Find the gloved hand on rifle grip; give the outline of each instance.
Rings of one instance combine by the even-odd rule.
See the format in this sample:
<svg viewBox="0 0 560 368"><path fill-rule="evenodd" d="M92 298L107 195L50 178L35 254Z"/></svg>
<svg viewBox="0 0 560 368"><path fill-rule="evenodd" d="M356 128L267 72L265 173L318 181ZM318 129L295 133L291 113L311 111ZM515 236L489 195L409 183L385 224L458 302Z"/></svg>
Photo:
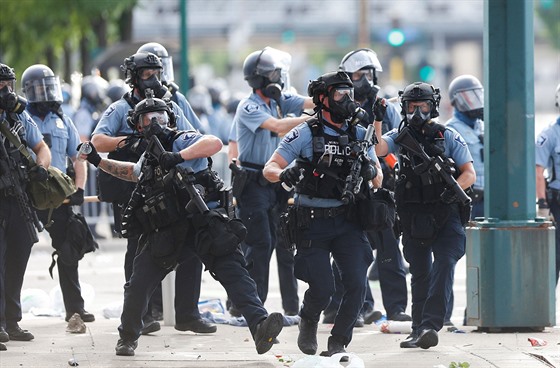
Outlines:
<svg viewBox="0 0 560 368"><path fill-rule="evenodd" d="M294 166L287 168L282 171L279 176L280 181L286 184L287 186L292 187L298 184L301 179L299 178L303 175L304 169L301 169L295 166Z"/></svg>
<svg viewBox="0 0 560 368"><path fill-rule="evenodd" d="M46 181L48 178L48 172L46 168L40 165L36 165L29 170L28 175L30 180L33 181Z"/></svg>
<svg viewBox="0 0 560 368"><path fill-rule="evenodd" d="M97 168L101 160L101 158L92 142L88 142L91 148L91 152L89 154L85 155L88 162L89 162ZM81 146L82 148L83 143L81 143L77 146L77 150L79 153Z"/></svg>
<svg viewBox="0 0 560 368"><path fill-rule="evenodd" d="M450 188L446 188L440 197L443 203L447 204L451 204L457 202L458 202L458 197L454 190Z"/></svg>
<svg viewBox="0 0 560 368"><path fill-rule="evenodd" d="M84 191L82 188L78 188L77 191L69 196L68 197L69 201L68 204L71 205L82 205L84 202Z"/></svg>
<svg viewBox="0 0 560 368"><path fill-rule="evenodd" d="M383 121L384 118L386 113L387 107L387 106L383 104L383 99L381 98L377 98L375 102L373 107L374 117L375 121Z"/></svg>
<svg viewBox="0 0 560 368"><path fill-rule="evenodd" d="M364 178L364 180L370 180L374 179L377 175L377 169L374 162L368 157L364 156L361 168L360 175L360 176Z"/></svg>
<svg viewBox="0 0 560 368"><path fill-rule="evenodd" d="M179 152L164 152L160 155L159 160L159 162L161 166L164 170L169 170L178 164L184 162L184 160L181 156Z"/></svg>

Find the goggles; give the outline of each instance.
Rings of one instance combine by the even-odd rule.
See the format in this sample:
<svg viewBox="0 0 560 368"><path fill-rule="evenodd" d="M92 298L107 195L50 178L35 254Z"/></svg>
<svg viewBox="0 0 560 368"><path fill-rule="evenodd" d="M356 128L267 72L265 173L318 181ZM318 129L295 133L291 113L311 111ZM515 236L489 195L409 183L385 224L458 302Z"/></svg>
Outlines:
<svg viewBox="0 0 560 368"><path fill-rule="evenodd" d="M413 114L416 108L418 107L421 113L426 114L431 112L433 105L434 104L430 101L426 100L422 100L418 101L406 101L405 104L405 110L407 114Z"/></svg>
<svg viewBox="0 0 560 368"><path fill-rule="evenodd" d="M166 111L151 111L153 112L148 112L140 115L139 119L142 127L145 128L149 126L153 123L155 123L161 126L168 126L169 121L169 117Z"/></svg>
<svg viewBox="0 0 560 368"><path fill-rule="evenodd" d="M354 97L354 91L353 87L333 87L330 92L332 100L336 102L341 101L347 94L353 101Z"/></svg>
<svg viewBox="0 0 560 368"><path fill-rule="evenodd" d="M351 73L351 77L352 81L357 81L361 80L361 78L365 76L368 81L371 82L374 80L374 70L372 69L363 69L355 72Z"/></svg>
<svg viewBox="0 0 560 368"><path fill-rule="evenodd" d="M157 79L161 81L161 72L162 70L158 68L156 69L144 68L140 70L138 75L140 79L144 80L149 79L152 75L156 75Z"/></svg>

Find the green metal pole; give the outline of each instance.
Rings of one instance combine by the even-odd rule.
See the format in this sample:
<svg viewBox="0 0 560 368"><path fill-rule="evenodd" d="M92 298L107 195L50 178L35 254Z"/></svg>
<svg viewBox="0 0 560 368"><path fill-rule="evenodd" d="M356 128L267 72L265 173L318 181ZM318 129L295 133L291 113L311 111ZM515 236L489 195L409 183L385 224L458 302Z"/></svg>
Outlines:
<svg viewBox="0 0 560 368"><path fill-rule="evenodd" d="M467 324L496 332L506 328L528 328L540 331L555 324L555 254L554 239L555 231L550 222L535 218L536 213L535 196L534 99L534 79L533 2L524 0L486 0L484 7L485 133L484 155L485 159L485 220L467 228Z"/></svg>
<svg viewBox="0 0 560 368"><path fill-rule="evenodd" d="M486 142L484 150L485 156L485 211L486 217L515 221L533 220L536 216L535 201L535 161L534 138L534 79L533 2L524 0L486 0L485 5L484 53L485 77L485 118Z"/></svg>
<svg viewBox="0 0 560 368"><path fill-rule="evenodd" d="M188 48L188 39L187 16L187 0L180 0L180 14L181 18L180 27L180 32L181 74L181 88L183 93L189 90L189 71Z"/></svg>

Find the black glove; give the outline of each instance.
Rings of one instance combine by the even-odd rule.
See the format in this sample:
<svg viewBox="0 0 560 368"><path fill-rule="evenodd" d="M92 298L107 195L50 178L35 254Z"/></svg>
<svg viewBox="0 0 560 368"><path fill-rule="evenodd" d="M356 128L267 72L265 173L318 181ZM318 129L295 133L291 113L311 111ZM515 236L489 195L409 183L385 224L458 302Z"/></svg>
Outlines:
<svg viewBox="0 0 560 368"><path fill-rule="evenodd" d="M281 181L290 187L292 187L298 184L301 179L300 178L303 174L305 169L301 169L295 166L293 166L285 169L280 173L279 177L280 181Z"/></svg>
<svg viewBox="0 0 560 368"><path fill-rule="evenodd" d="M457 195L454 190L450 189L451 188L446 188L442 194L441 194L440 198L444 204L451 204L459 201Z"/></svg>
<svg viewBox="0 0 560 368"><path fill-rule="evenodd" d="M387 107L387 106L382 104L383 99L379 98L377 98L374 104L373 108L375 121L383 121L384 118L386 113Z"/></svg>
<svg viewBox="0 0 560 368"><path fill-rule="evenodd" d="M377 176L377 169L374 162L368 157L364 157L363 160L361 168L360 175L362 177L367 181L371 180Z"/></svg>
<svg viewBox="0 0 560 368"><path fill-rule="evenodd" d="M147 148L148 144L148 141L143 136L131 135L125 140L125 146L131 151L140 156L144 153Z"/></svg>
<svg viewBox="0 0 560 368"><path fill-rule="evenodd" d="M91 146L91 151L90 153L86 155L87 161L89 162L97 168L101 160L101 156L98 153L95 147L92 143L93 142L89 142L90 148ZM77 150L80 151L80 147L81 149L83 143L81 143L77 146Z"/></svg>
<svg viewBox="0 0 560 368"><path fill-rule="evenodd" d="M84 191L82 188L78 188L76 192L69 196L68 197L69 201L68 204L71 205L82 205L84 201Z"/></svg>
<svg viewBox="0 0 560 368"><path fill-rule="evenodd" d="M159 162L161 166L164 170L169 170L178 164L184 162L184 160L181 156L179 152L164 152L160 155L159 160Z"/></svg>
<svg viewBox="0 0 560 368"><path fill-rule="evenodd" d="M29 170L28 175L30 180L33 181L46 181L48 178L48 172L46 168L40 165L36 165Z"/></svg>

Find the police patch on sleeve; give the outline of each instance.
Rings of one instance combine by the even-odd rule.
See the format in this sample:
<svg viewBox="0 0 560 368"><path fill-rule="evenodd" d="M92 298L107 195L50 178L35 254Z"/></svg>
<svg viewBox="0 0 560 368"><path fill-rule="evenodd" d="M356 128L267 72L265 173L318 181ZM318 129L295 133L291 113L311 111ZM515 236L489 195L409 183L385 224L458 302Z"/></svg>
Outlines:
<svg viewBox="0 0 560 368"><path fill-rule="evenodd" d="M455 142L456 141L463 146L466 146L466 143L463 138L459 133L455 133L454 138Z"/></svg>
<svg viewBox="0 0 560 368"><path fill-rule="evenodd" d="M112 105L110 106L109 107L106 111L105 110L104 116L109 116L115 111L115 107Z"/></svg>
<svg viewBox="0 0 560 368"><path fill-rule="evenodd" d="M247 113L251 113L258 110L259 108L260 107L256 104L247 104L244 108Z"/></svg>
<svg viewBox="0 0 560 368"><path fill-rule="evenodd" d="M295 129L292 129L284 138L284 142L286 143L290 143L295 140L299 137L299 130Z"/></svg>
<svg viewBox="0 0 560 368"><path fill-rule="evenodd" d="M536 145L539 146L543 146L547 139L545 136L541 135L537 138Z"/></svg>

